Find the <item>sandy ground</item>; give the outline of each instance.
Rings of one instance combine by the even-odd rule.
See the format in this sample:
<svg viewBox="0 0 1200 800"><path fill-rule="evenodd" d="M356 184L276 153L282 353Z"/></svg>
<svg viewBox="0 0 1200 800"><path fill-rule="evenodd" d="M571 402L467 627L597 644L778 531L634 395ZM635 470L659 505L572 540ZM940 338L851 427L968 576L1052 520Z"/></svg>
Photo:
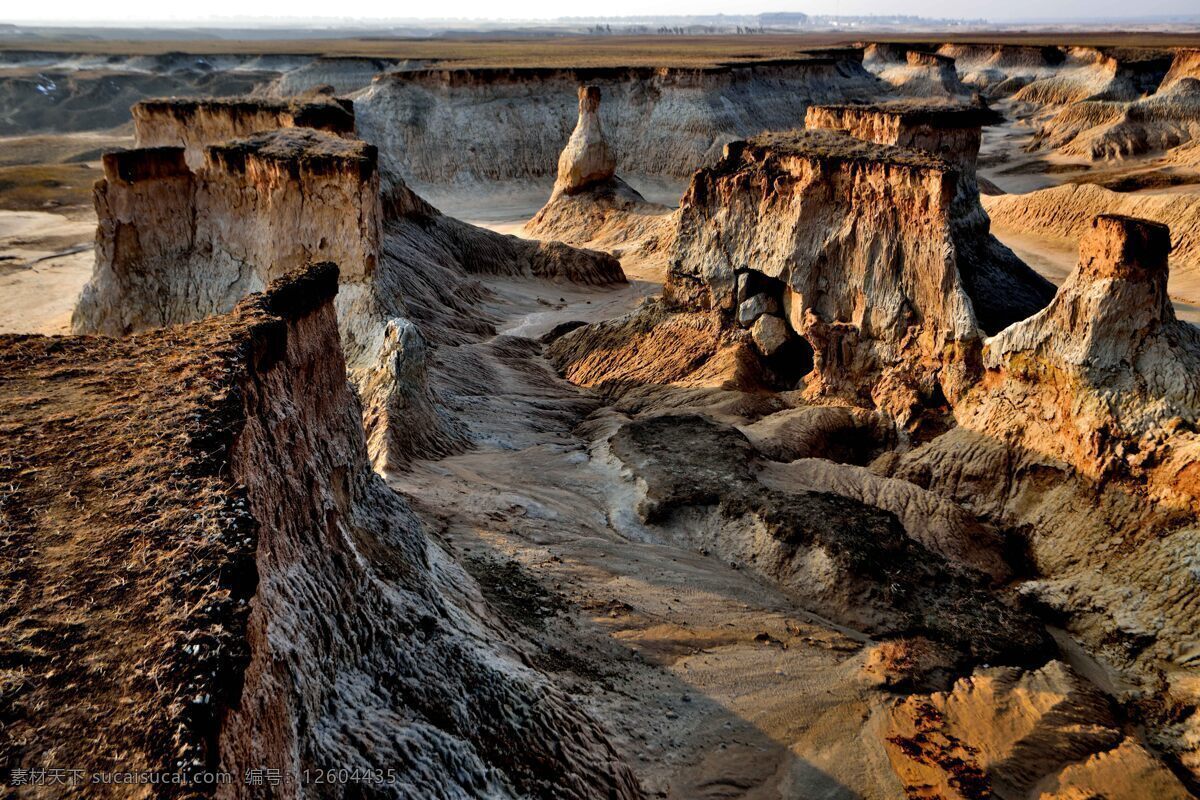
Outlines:
<svg viewBox="0 0 1200 800"><path fill-rule="evenodd" d="M503 320L493 340L438 352L432 372L437 386L454 388L456 412L486 444L466 454L418 464L407 474L390 476L390 484L407 496L456 557L513 559L544 586L553 588L565 605L534 637L541 650L537 663L551 671L609 728L619 749L654 796L674 798L880 798L901 796L878 736L864 734L889 696L871 689L860 673L865 638L806 613L778 590L718 559L669 545L636 521L634 483L577 431L580 421L612 414L596 398L559 379L529 340L562 321L602 319L630 310L661 286L635 264L626 265L632 284L612 289L584 289L516 279L487 280L497 297L488 310ZM474 397L444 367L456 363L481 364L488 377Z"/></svg>
<svg viewBox="0 0 1200 800"><path fill-rule="evenodd" d="M95 228L94 216L81 213L70 215L36 211L0 211L0 332L58 334L69 332L71 314L81 289L91 274L94 262L92 244Z"/></svg>

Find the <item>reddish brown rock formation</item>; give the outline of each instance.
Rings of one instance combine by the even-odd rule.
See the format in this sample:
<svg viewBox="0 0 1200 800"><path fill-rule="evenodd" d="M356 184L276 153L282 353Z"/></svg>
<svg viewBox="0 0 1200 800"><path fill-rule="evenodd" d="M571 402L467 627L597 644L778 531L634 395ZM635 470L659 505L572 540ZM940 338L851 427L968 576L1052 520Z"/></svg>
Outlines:
<svg viewBox="0 0 1200 800"><path fill-rule="evenodd" d="M712 310L731 325L743 296L762 290L777 297L794 335L802 337L815 350L807 390L811 395L838 394L885 408L902 419L910 421L921 407L960 397L969 384L978 341L973 312L955 267L950 215L958 176L945 162L913 150L868 143L833 132L811 131L767 136L730 146L720 164L697 173L682 202L665 295L675 304Z"/></svg>
<svg viewBox="0 0 1200 800"><path fill-rule="evenodd" d="M952 215L956 256L960 276L972 301L977 319L985 331L993 333L1042 309L1054 294L1054 286L1023 263L1010 249L989 234L990 220L980 204L976 167L983 126L997 122L1001 117L981 104L902 101L866 106L814 106L809 109L805 127L842 130L859 139L921 150L944 158L957 169L958 179Z"/></svg>
<svg viewBox="0 0 1200 800"><path fill-rule="evenodd" d="M90 771L227 771L236 776L232 786L156 784L154 796L242 795L246 769L278 768L288 797L318 763L378 773L377 789L425 795L481 792L497 796L638 798L640 791L595 724L542 676L511 656L516 639L499 645L472 580L426 539L414 514L371 472L358 411L341 356L333 298L339 287L335 266L321 264L247 298L230 314L127 338L0 336L0 398L7 426L2 448L10 525L0 547L6 613L0 625L20 678L1 704L0 754L6 764L62 763ZM128 786L88 786L88 796L126 797Z"/></svg>
<svg viewBox="0 0 1200 800"><path fill-rule="evenodd" d="M961 423L973 430L1013 442L1070 464L1087 477L1099 480L1134 468L1155 467L1168 450L1156 454L1153 443L1194 419L1200 404L1200 335L1193 326L1177 321L1167 292L1169 231L1165 225L1127 217L1099 216L1081 242L1079 264L1048 307L1034 318L1010 327L988 341L985 350L985 383L959 411ZM1011 410L999 416L999 407L1020 397L1037 400L1039 407L1025 424L1012 427ZM1169 478L1161 488L1170 491L1172 482ZM1028 401L1014 407L1029 408Z"/></svg>
<svg viewBox="0 0 1200 800"><path fill-rule="evenodd" d="M894 474L965 504L996 524L1026 530L1029 552L1040 577L1023 585L1022 592L1062 615L1072 634L1125 672L1145 692L1155 691L1177 721L1161 729L1159 744L1199 775L1200 687L1169 677L1194 668L1198 655L1192 644L1200 635L1191 605L1196 579L1195 553L1200 545L1200 485L1195 467L1200 449L1200 331L1176 319L1166 288L1169 235L1166 226L1126 217L1101 216L1080 244L1080 263L1045 310L986 341L982 382L954 406L958 427L903 457Z"/></svg>
<svg viewBox="0 0 1200 800"><path fill-rule="evenodd" d="M1012 668L985 669L958 681L951 691L924 696L916 695L896 704L888 716L886 737L888 756L909 797L954 800L1048 798L1056 800L1092 796L1094 791L1113 798L1157 797L1166 800L1183 800L1190 795L1182 784L1133 737L1125 736L1105 696L1063 664L1055 661L1038 670L1025 673Z"/></svg>
<svg viewBox="0 0 1200 800"><path fill-rule="evenodd" d="M1200 49L1181 48L1175 51L1171 65L1159 86L1158 91L1168 90L1181 81L1188 79L1200 80Z"/></svg>

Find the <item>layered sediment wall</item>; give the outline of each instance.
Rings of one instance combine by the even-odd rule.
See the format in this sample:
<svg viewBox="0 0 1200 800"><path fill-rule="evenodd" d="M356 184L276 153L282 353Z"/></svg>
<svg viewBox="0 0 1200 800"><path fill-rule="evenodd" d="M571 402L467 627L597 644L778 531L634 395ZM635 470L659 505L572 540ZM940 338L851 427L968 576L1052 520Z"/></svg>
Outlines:
<svg viewBox="0 0 1200 800"><path fill-rule="evenodd" d="M193 321L231 310L242 297L266 286L272 279L314 259L335 259L344 266L338 302L343 345L352 376L362 396L370 430L373 456L381 469L397 466L412 454L445 452L457 445L454 425L437 413L425 382L419 334L408 330L402 296L381 290L379 272L383 217L376 151L371 145L308 129L290 127L206 148L203 164L193 172L187 166L185 148L149 148L105 155L105 178L94 188L98 224L95 272L83 291L72 320L75 332L117 335ZM425 425L401 428L390 421L401 408L409 419L423 418ZM386 367L402 353L408 358L406 368Z"/></svg>
<svg viewBox="0 0 1200 800"><path fill-rule="evenodd" d="M1175 51L1170 68L1159 86L1159 91L1166 91L1182 80L1190 78L1200 80L1200 49L1181 48Z"/></svg>
<svg viewBox="0 0 1200 800"><path fill-rule="evenodd" d="M278 797L303 797L315 770L343 768L363 777L355 782L389 796L484 795L499 797L641 797L634 776L616 757L600 728L544 676L518 661L519 643L489 619L475 583L427 538L405 503L371 471L358 405L347 383L334 300L339 287L336 266L324 264L305 268L244 299L231 313L134 337L0 337L1 400L9 428L3 446L9 490L5 508L21 512L4 538L5 640L40 676L5 698L0 750L8 764L40 764L57 757L90 771L153 771L175 776L222 770L237 777L222 785L168 781L154 786L155 796L246 797L259 790L242 780L247 770L279 769ZM87 786L88 796L128 797L127 784ZM62 486L69 486L79 505L61 507ZM41 391L46 403L31 409L27 397Z"/></svg>
<svg viewBox="0 0 1200 800"><path fill-rule="evenodd" d="M576 123L576 88L581 85L597 86L606 99L599 117L623 174L684 178L700 165L716 162L726 142L766 130L799 127L810 103L873 99L881 89L879 82L862 68L860 50L828 52L793 60L707 68L501 69L420 70L379 76L370 88L354 97L360 136L378 146L386 164L407 180L419 183L494 181L552 181L556 162Z"/></svg>
<svg viewBox="0 0 1200 800"><path fill-rule="evenodd" d="M314 259L335 259L344 266L345 282L368 283L377 268L380 233L379 186L374 147L310 131L288 129L208 148L202 166L193 172L187 164L184 147L151 148L104 154L105 177L94 188L98 218L96 272L83 293L73 319L76 331L121 335L142 329L182 323L229 311L245 295L262 289L272 279Z"/></svg>
<svg viewBox="0 0 1200 800"><path fill-rule="evenodd" d="M807 341L815 353L808 391L847 395L871 402L906 420L936 398L957 398L966 389L979 336L972 307L956 267L950 215L959 176L944 161L914 150L864 142L833 131L808 131L764 136L731 146L718 166L697 172L682 202L666 293L676 304L713 309L731 324L749 319L742 311L755 282L779 286L774 300L792 332Z"/></svg>
<svg viewBox="0 0 1200 800"><path fill-rule="evenodd" d="M910 49L900 45L870 45L866 50L863 64L900 95L927 98L943 98L969 95L969 90L960 80L955 68L955 59L928 50Z"/></svg>
<svg viewBox="0 0 1200 800"><path fill-rule="evenodd" d="M1074 247L1089 230L1095 217L1104 214L1116 214L1134 216L1169 225L1172 236L1171 264L1176 275L1200 270L1200 197L1186 195L1123 193L1090 184L1065 184L1021 195L1003 195L986 198L984 203L996 227L1001 231L1034 238L1058 247Z"/></svg>
<svg viewBox="0 0 1200 800"><path fill-rule="evenodd" d="M142 148L177 146L185 148L188 162L194 168L203 164L206 146L280 128L301 127L319 130L345 137L354 137L354 116L352 106L332 99L293 101L284 101L244 98L170 98L145 100L132 105L136 146Z"/></svg>
<svg viewBox="0 0 1200 800"><path fill-rule="evenodd" d="M978 322L985 331L993 333L1042 309L1054 295L1054 286L1027 266L1007 247L990 234L990 220L980 203L976 166L984 126L1001 121L1001 117L982 104L901 101L870 105L811 106L806 118L806 127L842 130L861 140L916 149L937 155L953 165L959 177L951 215L959 274L972 301Z"/></svg>
<svg viewBox="0 0 1200 800"><path fill-rule="evenodd" d="M1176 319L1167 293L1169 230L1161 224L1125 217L1096 217L1080 244L1079 264L1046 310L986 341L981 382L954 407L958 427L903 458L897 474L965 504L996 524L1025 527L1038 576L1021 591L1067 619L1072 634L1108 662L1127 670L1122 699L1157 698L1142 711L1157 729L1155 742L1194 774L1200 774L1198 694L1180 671L1194 669L1197 622L1191 606L1195 554L1200 491L1195 465L1200 443L1195 427L1200 414L1200 331Z"/></svg>

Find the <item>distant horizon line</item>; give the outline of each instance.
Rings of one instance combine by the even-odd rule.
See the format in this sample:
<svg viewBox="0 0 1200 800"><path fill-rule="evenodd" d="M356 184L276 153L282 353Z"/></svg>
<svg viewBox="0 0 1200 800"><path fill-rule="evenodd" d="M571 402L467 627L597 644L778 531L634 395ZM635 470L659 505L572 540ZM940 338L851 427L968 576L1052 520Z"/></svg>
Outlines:
<svg viewBox="0 0 1200 800"><path fill-rule="evenodd" d="M151 27L168 29L253 27L257 29L385 27L400 26L427 28L449 25L532 25L626 23L630 25L690 21L729 19L729 23L766 16L804 15L808 19L838 21L903 20L910 23L933 25L942 24L984 26L1044 25L1067 24L1090 28L1126 23L1155 24L1200 24L1200 13L1163 14L1102 17L1016 17L1009 19L993 19L977 17L932 17L910 14L824 14L801 12L764 11L752 13L613 15L588 15L553 17L399 17L309 16L283 17L276 15L220 15L183 19L142 19L14 20L0 18L1 27L75 29L91 27L122 29Z"/></svg>

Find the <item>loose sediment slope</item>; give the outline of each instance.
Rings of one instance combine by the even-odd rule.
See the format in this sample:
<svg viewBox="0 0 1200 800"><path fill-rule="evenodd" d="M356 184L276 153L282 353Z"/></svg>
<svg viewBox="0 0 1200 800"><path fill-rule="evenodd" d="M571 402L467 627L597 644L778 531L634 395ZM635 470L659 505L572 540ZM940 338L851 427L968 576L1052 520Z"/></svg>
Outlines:
<svg viewBox="0 0 1200 800"><path fill-rule="evenodd" d="M1030 144L1031 149L1048 148L1066 156L1082 157L1092 161L1102 160L1110 161L1163 152L1195 141L1200 133L1200 78L1184 77L1152 95L1130 101L1090 100L1073 104L1061 110L1043 124Z"/></svg>
<svg viewBox="0 0 1200 800"><path fill-rule="evenodd" d="M1053 295L1053 285L1032 270L989 233L990 220L980 204L976 168L983 126L997 122L1000 117L981 104L896 101L877 105L811 106L806 119L806 127L842 130L859 139L927 151L944 158L955 167L959 178L951 216L959 275L972 301L977 319L985 331L993 333L1014 322L1027 317L1044 307Z"/></svg>
<svg viewBox="0 0 1200 800"><path fill-rule="evenodd" d="M3 369L5 510L12 524L4 541L5 640L14 652L1 711L4 724L0 747L6 764L63 763L93 771L230 772L236 781L223 787L155 785L154 796L243 795L245 770L269 766L282 774L281 797L305 796L304 770L346 769L364 777L355 785L383 796L638 797L641 793L598 729L567 697L513 655L518 644L485 615L473 582L425 537L416 518L370 469L357 403L347 384L333 300L338 286L336 267L321 264L247 298L229 315L122 339L0 336ZM90 786L89 794L128 796L114 788Z"/></svg>
<svg viewBox="0 0 1200 800"><path fill-rule="evenodd" d="M964 97L970 94L969 90L959 79L953 58L927 51L908 49L894 45L869 45L864 52L864 66L893 88L898 94L926 99Z"/></svg>
<svg viewBox="0 0 1200 800"><path fill-rule="evenodd" d="M1069 184L1019 195L1003 195L985 198L983 203L998 231L1036 238L1056 247L1073 247L1089 231L1095 217L1102 214L1119 214L1143 218L1168 225L1171 231L1172 245L1170 256L1173 277L1182 277L1200 269L1200 197L1191 194L1177 195L1134 194L1115 192L1092 184Z"/></svg>
<svg viewBox="0 0 1200 800"><path fill-rule="evenodd" d="M610 146L620 157L620 170L627 175L686 177L698 166L714 162L726 142L765 130L799 126L809 103L874 99L882 85L862 68L860 50L822 52L794 60L708 68L504 69L416 70L381 76L354 100L360 136L378 146L386 164L407 180L419 183L495 181L534 181L547 183L576 121L575 92L579 85L597 86L607 98L600 115Z"/></svg>
<svg viewBox="0 0 1200 800"><path fill-rule="evenodd" d="M149 106L141 113L153 130L176 145L105 155L106 179L97 185L97 261L93 278L85 288L74 316L75 331L117 334L195 320L231 309L242 296L263 287L276 275L314 258L333 258L344 265L338 304L343 343L352 378L362 397L372 455L379 469L399 468L413 455L446 453L463 443L461 431L437 407L424 378L426 348L403 300L410 295L428 309L425 295L441 293L442 306L455 306L454 293L472 271L599 283L624 280L615 258L559 245L526 242L446 220L394 178L382 187L375 148L360 141L286 123L296 118L276 113L277 105L267 102L259 112L247 101L221 105L212 113L166 103L167 110L199 114L213 123L188 130L172 123L176 117ZM232 141L210 142L231 127L285 126ZM193 170L188 166L186 146L203 148L204 162Z"/></svg>

